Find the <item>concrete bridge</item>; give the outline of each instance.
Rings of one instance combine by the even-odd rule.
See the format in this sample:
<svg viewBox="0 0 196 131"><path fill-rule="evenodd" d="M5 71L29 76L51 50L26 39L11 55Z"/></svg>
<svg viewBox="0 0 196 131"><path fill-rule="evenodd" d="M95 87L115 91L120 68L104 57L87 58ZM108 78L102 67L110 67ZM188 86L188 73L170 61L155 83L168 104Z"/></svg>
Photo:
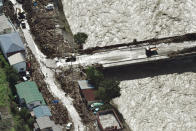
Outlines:
<svg viewBox="0 0 196 131"><path fill-rule="evenodd" d="M127 65L143 63L156 61L173 59L176 58L187 56L192 56L196 54L196 52L189 52L177 54L177 52L196 47L196 41L185 41L187 42L175 43L162 43L155 45L149 45L149 43L143 43L142 45L138 46L137 47L133 45L131 46L127 46L119 47L114 49L97 52L92 54L88 54L80 55L76 56L76 61L72 62L66 62L64 58L58 61L57 65L62 66L69 66L67 65L77 66L81 65L82 66L87 66L96 65L96 64L100 65L104 68L108 68L113 67ZM150 48L152 47L156 47L156 54L153 55L149 57L146 52L146 48ZM172 56L171 58L171 54L176 54Z"/></svg>

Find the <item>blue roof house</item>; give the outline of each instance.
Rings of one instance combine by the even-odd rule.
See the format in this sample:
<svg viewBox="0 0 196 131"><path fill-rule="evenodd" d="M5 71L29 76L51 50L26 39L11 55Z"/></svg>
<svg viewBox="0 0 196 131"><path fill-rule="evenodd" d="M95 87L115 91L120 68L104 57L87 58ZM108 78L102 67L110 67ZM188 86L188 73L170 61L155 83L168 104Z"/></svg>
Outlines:
<svg viewBox="0 0 196 131"><path fill-rule="evenodd" d="M33 111L36 118L47 116L52 116L52 115L49 108L47 107L49 106L39 106L35 108L34 107Z"/></svg>
<svg viewBox="0 0 196 131"><path fill-rule="evenodd" d="M6 58L6 59L10 56L19 52L21 52L25 57L25 48L21 39L18 33L16 32L15 32L8 34L0 35L0 47L3 53Z"/></svg>

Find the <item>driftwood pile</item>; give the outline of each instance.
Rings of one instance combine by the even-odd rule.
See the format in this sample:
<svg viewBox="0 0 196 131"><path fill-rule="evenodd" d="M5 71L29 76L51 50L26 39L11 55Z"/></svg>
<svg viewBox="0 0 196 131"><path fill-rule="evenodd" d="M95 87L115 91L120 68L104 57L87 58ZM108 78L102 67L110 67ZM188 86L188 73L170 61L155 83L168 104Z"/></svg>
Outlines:
<svg viewBox="0 0 196 131"><path fill-rule="evenodd" d="M70 122L67 109L60 103L58 103L56 104L51 101L56 100L56 98L54 98L47 88L47 86L45 82L42 80L44 80L44 76L43 75L39 69L40 69L38 64L36 60L33 55L29 54L30 58L29 56L28 62L29 61L31 65L31 70L32 78L37 84L39 88L39 89L43 96L47 104L50 108L51 109L52 117L51 117L55 122L56 124L60 124L60 125L68 123L69 120Z"/></svg>
<svg viewBox="0 0 196 131"><path fill-rule="evenodd" d="M40 0L36 2L38 2L38 6L36 7L34 7L31 0L25 0L23 7L25 9L27 17L28 22L30 26L31 31L34 36L36 42L41 50L46 56L50 58L59 57L63 56L64 52L68 50L68 43L64 41L63 35L56 32L56 28L55 26L57 22L55 21L57 16L57 12L55 10L51 11L46 11L45 8L45 6L51 1L47 0Z"/></svg>
<svg viewBox="0 0 196 131"><path fill-rule="evenodd" d="M18 24L19 22L17 19L17 15L15 13L14 8L12 2L11 2L8 0L4 0L3 13L4 11L5 16L9 17L13 23L14 23Z"/></svg>
<svg viewBox="0 0 196 131"><path fill-rule="evenodd" d="M89 124L89 123L94 121L95 119L95 117L92 112L88 110L84 101L82 97L81 96L78 84L77 85L77 80L82 79L81 72L79 71L66 70L66 71L58 73L55 74L57 79L61 85L61 88L70 96L74 99L73 103L80 116L85 124Z"/></svg>

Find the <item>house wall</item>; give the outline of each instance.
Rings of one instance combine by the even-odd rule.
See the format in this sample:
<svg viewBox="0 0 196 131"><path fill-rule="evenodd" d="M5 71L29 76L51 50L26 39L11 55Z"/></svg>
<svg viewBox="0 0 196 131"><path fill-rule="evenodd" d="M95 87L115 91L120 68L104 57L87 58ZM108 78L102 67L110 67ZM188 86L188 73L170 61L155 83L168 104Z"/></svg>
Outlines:
<svg viewBox="0 0 196 131"><path fill-rule="evenodd" d="M19 72L27 71L26 70L26 62L24 62L26 61L22 62L12 65L14 69L15 69ZM22 71L22 69L23 69L23 70Z"/></svg>
<svg viewBox="0 0 196 131"><path fill-rule="evenodd" d="M21 50L19 51L18 51L6 53L6 58L14 54L19 53L19 52L23 54L24 58L25 56L25 50Z"/></svg>

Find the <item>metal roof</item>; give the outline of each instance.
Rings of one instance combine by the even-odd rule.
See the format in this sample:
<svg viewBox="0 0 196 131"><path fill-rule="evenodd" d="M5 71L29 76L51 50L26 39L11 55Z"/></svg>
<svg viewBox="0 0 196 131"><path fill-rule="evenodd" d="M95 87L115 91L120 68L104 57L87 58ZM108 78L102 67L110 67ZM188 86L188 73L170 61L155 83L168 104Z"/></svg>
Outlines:
<svg viewBox="0 0 196 131"><path fill-rule="evenodd" d="M12 65L22 62L25 62L25 59L23 55L19 52L20 53L17 53L9 57L8 56L8 60L11 66Z"/></svg>
<svg viewBox="0 0 196 131"><path fill-rule="evenodd" d="M95 101L96 100L95 97L95 90L93 89L85 89L81 91L83 92L82 93L87 101Z"/></svg>
<svg viewBox="0 0 196 131"><path fill-rule="evenodd" d="M80 89L83 89L81 90L86 89L94 89L94 87L90 84L89 84L88 80L79 80L78 83L80 87Z"/></svg>
<svg viewBox="0 0 196 131"><path fill-rule="evenodd" d="M36 117L37 118L45 116L52 116L52 115L49 108L47 107L49 106L39 106L35 108L34 107L33 111Z"/></svg>
<svg viewBox="0 0 196 131"><path fill-rule="evenodd" d="M52 128L52 127L54 124L54 122L50 120L51 119L47 116L43 116L45 117L40 117L36 119L36 121L38 125L41 130L47 128Z"/></svg>
<svg viewBox="0 0 196 131"><path fill-rule="evenodd" d="M23 82L15 85L17 92L21 100L23 97L24 99L27 104L35 101L41 101L42 105L46 105L46 104L43 98L41 93L39 91L37 86L35 82L31 81L26 81L28 82Z"/></svg>
<svg viewBox="0 0 196 131"><path fill-rule="evenodd" d="M15 32L8 34L0 35L0 45L2 50L4 54L5 56L6 54L7 53L14 52L18 51L25 50L23 43L18 33L16 32Z"/></svg>

